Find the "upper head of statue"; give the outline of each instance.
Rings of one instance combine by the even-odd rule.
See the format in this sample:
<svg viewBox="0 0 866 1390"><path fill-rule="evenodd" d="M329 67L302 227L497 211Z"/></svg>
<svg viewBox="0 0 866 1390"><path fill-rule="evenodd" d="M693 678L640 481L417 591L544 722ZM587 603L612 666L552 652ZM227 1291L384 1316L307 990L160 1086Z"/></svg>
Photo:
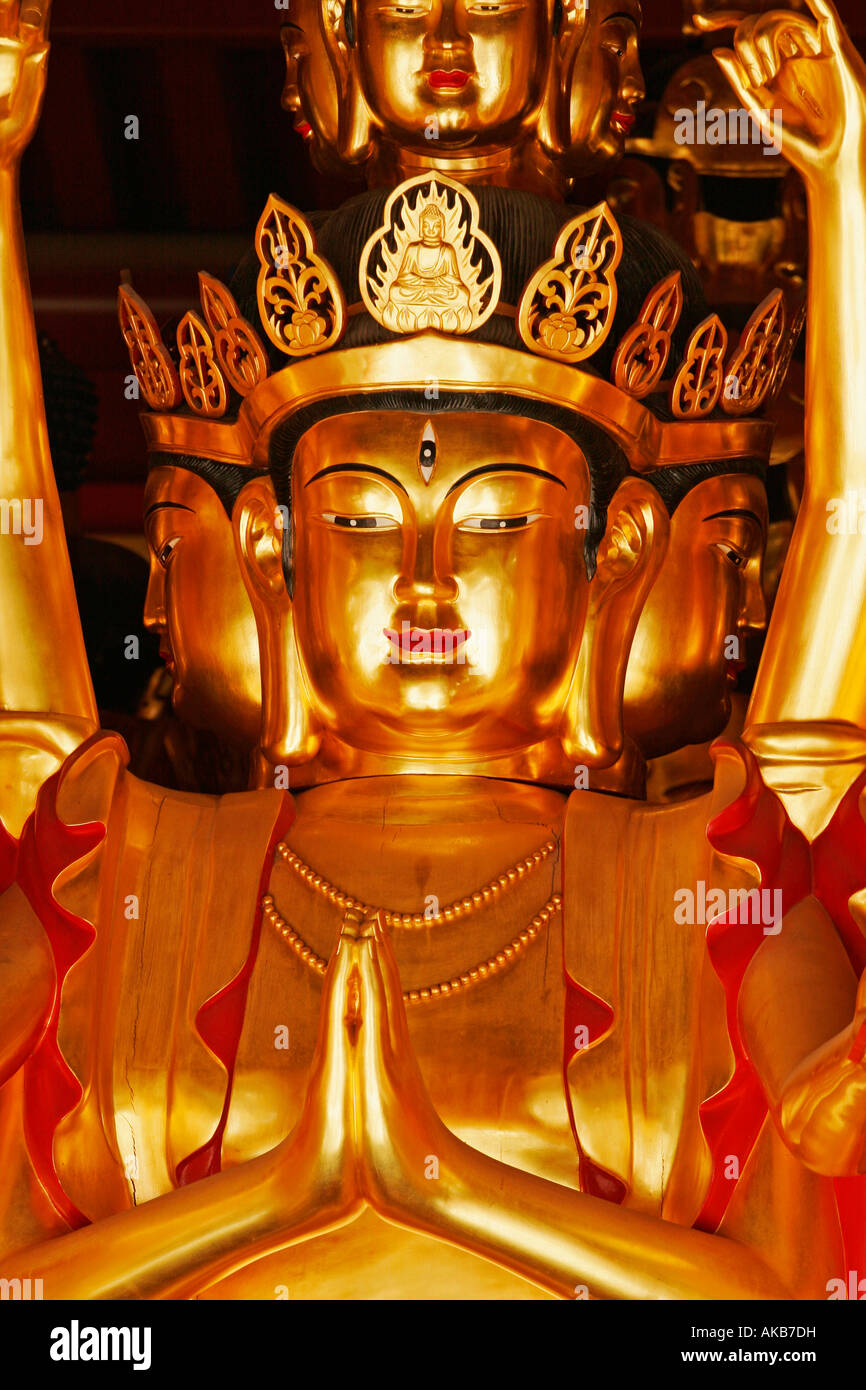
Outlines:
<svg viewBox="0 0 866 1390"><path fill-rule="evenodd" d="M270 439L269 475L249 482L233 510L239 554L262 637L264 726L271 729L270 754L281 761L304 761L312 745L292 753L299 712L287 699L303 700L319 745L342 749L342 766L393 767L540 775L552 783L572 785L574 764L608 766L620 756L627 733L654 752L685 728L684 743L720 731L731 687L725 635L760 622L756 595L766 523L761 461L725 460L637 476L613 436L576 410L489 382L458 387L407 380L379 391L349 378L285 420ZM584 370L607 377L618 338L635 319L650 287L675 267L682 274L685 308L673 336L676 357L706 309L695 273L683 254L655 228L625 218L614 332ZM502 265L501 301L514 304L533 269L548 255L566 210L532 195L494 188L477 190L483 225L494 227ZM320 248L345 285L357 284L359 257L384 195L370 193L335 212L320 231ZM366 312L352 313L340 348L361 347L374 359L380 345L403 339ZM469 341L522 349L513 318L501 312L453 342L457 381L460 344ZM623 695L628 654L637 630L640 659L629 685L624 734ZM671 529L675 541L668 581L656 583ZM444 274L429 292L444 304L453 290ZM692 684L676 675L684 663Z"/></svg>
<svg viewBox="0 0 866 1390"><path fill-rule="evenodd" d="M352 0L344 6L317 0L300 0L291 24L282 29L289 70L283 104L299 113L296 127L309 142L314 161L326 170L366 163L372 181L386 183L394 162L379 168L383 145L409 160L420 157L471 179L474 158L528 144L537 152L508 178L513 185L558 192L569 177L592 172L621 156L644 90L638 52L640 7L636 0L569 0L412 0L404 5Z"/></svg>

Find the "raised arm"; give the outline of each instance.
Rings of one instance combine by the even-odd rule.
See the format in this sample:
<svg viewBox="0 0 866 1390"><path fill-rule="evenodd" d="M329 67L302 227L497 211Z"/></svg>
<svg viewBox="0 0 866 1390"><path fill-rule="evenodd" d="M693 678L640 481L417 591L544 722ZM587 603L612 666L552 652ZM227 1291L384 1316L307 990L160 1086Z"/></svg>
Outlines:
<svg viewBox="0 0 866 1390"><path fill-rule="evenodd" d="M829 0L808 0L815 19L779 11L747 17L736 29L733 50L716 50L717 59L743 103L769 134L773 111L781 111L782 153L804 178L809 206L809 249L805 437L807 480L748 716L748 726L814 721L845 722L866 730L866 414L866 70ZM701 28L715 28L731 19L702 19Z"/></svg>
<svg viewBox="0 0 866 1390"><path fill-rule="evenodd" d="M49 50L45 38L49 0L0 0L0 789L0 820L17 836L42 781L73 748L97 728L97 716L82 637L59 502L49 452L37 346L21 222L19 194L19 163L39 119Z"/></svg>

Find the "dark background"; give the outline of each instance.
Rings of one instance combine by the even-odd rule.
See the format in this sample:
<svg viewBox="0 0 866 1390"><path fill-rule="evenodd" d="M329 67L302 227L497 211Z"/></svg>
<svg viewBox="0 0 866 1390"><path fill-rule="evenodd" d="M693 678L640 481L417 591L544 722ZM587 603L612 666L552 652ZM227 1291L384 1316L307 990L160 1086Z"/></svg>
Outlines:
<svg viewBox="0 0 866 1390"><path fill-rule="evenodd" d="M100 393L98 427L82 501L85 525L99 531L138 530L145 459L136 403L124 399L123 381L130 368L116 322L115 299L120 270L128 267L160 321L193 305L197 294L196 271L204 268L225 279L248 244L267 195L275 190L303 209L334 206L359 188L316 175L280 99L284 70L278 30L289 14L268 0L55 0L47 93L41 125L24 163L22 198L38 327L54 338L64 353L84 367ZM703 41L683 38L676 0L644 0L642 51L649 98L659 94L672 68ZM840 0L839 7L862 51L866 37L866 9L860 0ZM125 117L139 118L140 139L124 139Z"/></svg>

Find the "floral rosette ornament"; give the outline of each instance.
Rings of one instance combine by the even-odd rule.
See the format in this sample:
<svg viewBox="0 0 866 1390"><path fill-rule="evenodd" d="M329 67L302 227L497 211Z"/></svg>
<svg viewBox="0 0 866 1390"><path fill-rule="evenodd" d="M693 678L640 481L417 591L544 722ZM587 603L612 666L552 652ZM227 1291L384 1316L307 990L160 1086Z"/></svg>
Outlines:
<svg viewBox="0 0 866 1390"><path fill-rule="evenodd" d="M302 215L272 194L256 227L256 250L261 264L257 292L263 326L274 345L291 357L327 350L341 337L345 316L345 302L337 277L325 260L316 254L313 232Z"/></svg>
<svg viewBox="0 0 866 1390"><path fill-rule="evenodd" d="M576 363L592 355L605 339L613 322L617 297L615 271L622 254L621 232L605 202L566 223L558 237L552 258L541 266L525 288L517 312L519 330L525 343L537 353L569 363Z"/></svg>

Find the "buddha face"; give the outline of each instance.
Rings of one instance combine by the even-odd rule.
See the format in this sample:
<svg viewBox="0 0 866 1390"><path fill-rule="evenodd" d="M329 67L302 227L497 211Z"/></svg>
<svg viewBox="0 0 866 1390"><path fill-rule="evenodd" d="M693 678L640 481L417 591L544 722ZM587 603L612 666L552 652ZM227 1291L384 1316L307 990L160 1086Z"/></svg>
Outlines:
<svg viewBox="0 0 866 1390"><path fill-rule="evenodd" d="M551 24L547 0L407 0L403 3L385 3L381 0L355 0L356 54L363 93L374 120L399 146L421 148L434 155L468 146L493 147L509 142L536 108L541 95L551 38Z"/></svg>
<svg viewBox="0 0 866 1390"><path fill-rule="evenodd" d="M255 622L238 563L231 522L217 494L203 479L183 468L159 465L149 473L145 494L145 528L150 554L150 576L144 610L144 626L160 636L160 652L174 679L173 704L179 716L195 726L212 730L236 743L253 747L259 735L261 703L259 652Z"/></svg>
<svg viewBox="0 0 866 1390"><path fill-rule="evenodd" d="M293 23L284 25L281 30L281 39L286 59L286 77L281 100L283 108L295 114L294 128L309 146L314 163L325 172L334 172L338 165L337 153L339 114L337 84L319 24L319 6L315 0L292 0Z"/></svg>
<svg viewBox="0 0 866 1390"><path fill-rule="evenodd" d="M634 123L636 109L645 94L638 49L638 38L641 15L638 0L590 0L584 26L564 55L559 112L554 117L555 138L569 173L584 174L620 158L624 151L626 139Z"/></svg>
<svg viewBox="0 0 866 1390"><path fill-rule="evenodd" d="M762 630L767 619L760 575L768 525L765 489L761 481L751 475L726 475L705 480L691 490L672 514L667 552L640 619L630 655L625 689L624 724L646 757L656 757L688 744L705 742L721 733L730 715L732 689L745 662L745 640L749 630Z"/></svg>
<svg viewBox="0 0 866 1390"><path fill-rule="evenodd" d="M425 243L429 245L439 244L443 237L443 219L436 208L428 208L422 216L420 224L421 236Z"/></svg>
<svg viewBox="0 0 866 1390"><path fill-rule="evenodd" d="M588 586L584 568L583 534L574 528L575 508L589 500L589 473L583 453L570 438L544 423L486 413L403 413L370 411L320 422L301 439L293 463L293 524L295 540L294 631L307 681L325 726L352 746L370 751L437 757L437 742L449 758L463 751L498 753L526 745L555 728L572 675L585 617Z"/></svg>

